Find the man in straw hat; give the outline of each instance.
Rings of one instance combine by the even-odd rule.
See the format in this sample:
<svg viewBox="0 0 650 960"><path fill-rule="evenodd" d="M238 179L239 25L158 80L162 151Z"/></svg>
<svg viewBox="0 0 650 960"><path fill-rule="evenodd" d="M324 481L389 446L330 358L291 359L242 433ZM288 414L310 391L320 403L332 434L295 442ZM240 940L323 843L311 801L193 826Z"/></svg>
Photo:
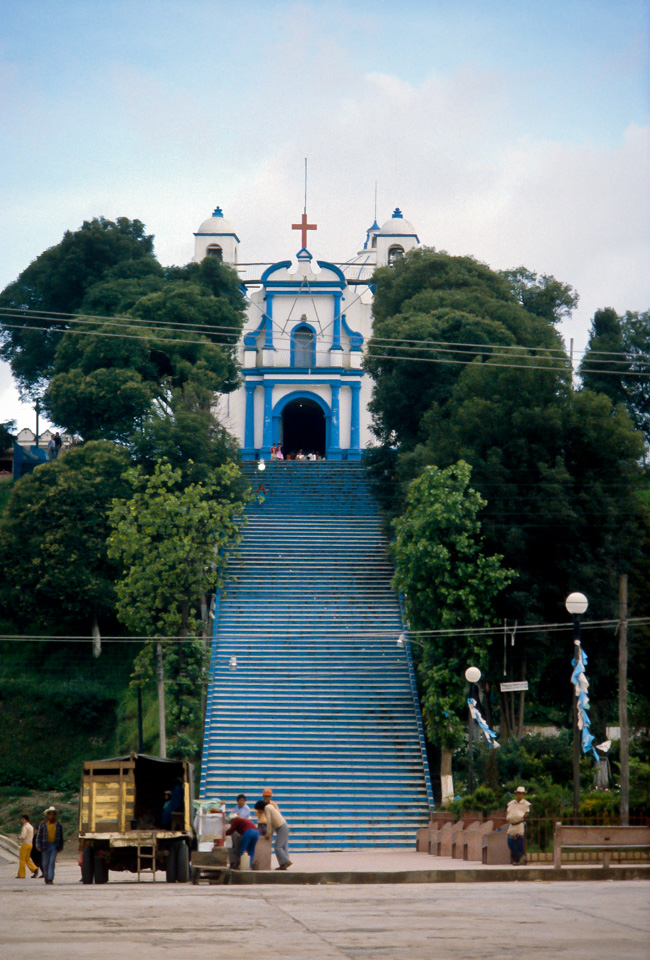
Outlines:
<svg viewBox="0 0 650 960"><path fill-rule="evenodd" d="M520 863L526 864L526 856L524 852L525 820L532 805L525 798L525 786L518 786L516 790L516 797L508 803L506 813L508 822L507 839L508 846L511 852L511 860L514 866Z"/></svg>
<svg viewBox="0 0 650 960"><path fill-rule="evenodd" d="M42 854L42 864L41 868L45 884L53 884L56 856L63 848L63 832L61 823L57 819L57 809L52 805L44 811L46 819L40 824L36 839L36 847Z"/></svg>

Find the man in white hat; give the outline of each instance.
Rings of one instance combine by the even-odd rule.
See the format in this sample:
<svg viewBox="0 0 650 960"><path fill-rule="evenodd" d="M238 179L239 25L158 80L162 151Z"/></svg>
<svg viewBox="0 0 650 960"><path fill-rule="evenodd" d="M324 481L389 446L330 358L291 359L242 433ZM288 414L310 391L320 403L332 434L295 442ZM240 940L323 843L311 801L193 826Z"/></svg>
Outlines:
<svg viewBox="0 0 650 960"><path fill-rule="evenodd" d="M44 811L46 818L39 826L35 845L42 854L42 863L41 868L45 884L53 884L55 865L57 853L63 849L63 832L61 823L57 819L57 812L55 806L51 806Z"/></svg>
<svg viewBox="0 0 650 960"><path fill-rule="evenodd" d="M514 866L520 863L527 864L526 856L524 852L525 820L531 807L530 802L525 799L525 786L518 786L516 790L516 797L508 803L506 813L508 822L507 839L508 846L511 852L511 860Z"/></svg>

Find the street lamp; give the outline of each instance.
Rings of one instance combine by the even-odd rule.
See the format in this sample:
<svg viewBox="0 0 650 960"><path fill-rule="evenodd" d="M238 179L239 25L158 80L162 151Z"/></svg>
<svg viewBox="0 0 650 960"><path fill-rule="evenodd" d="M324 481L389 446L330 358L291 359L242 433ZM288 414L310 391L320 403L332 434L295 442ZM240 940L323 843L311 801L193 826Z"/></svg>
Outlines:
<svg viewBox="0 0 650 960"><path fill-rule="evenodd" d="M577 694L574 696L573 711L573 816L574 824L578 824L579 818L580 790L580 733L578 725L578 701ZM574 660L577 665L581 657L581 617L586 611L588 607L588 601L586 596L579 592L573 592L566 598L565 607L572 617L573 625Z"/></svg>
<svg viewBox="0 0 650 960"><path fill-rule="evenodd" d="M468 792L473 794L473 752L474 730L474 720L470 710L468 718ZM465 677L469 685L468 699L473 699L478 703L478 693L476 686L481 678L481 672L479 668L470 665L465 672Z"/></svg>

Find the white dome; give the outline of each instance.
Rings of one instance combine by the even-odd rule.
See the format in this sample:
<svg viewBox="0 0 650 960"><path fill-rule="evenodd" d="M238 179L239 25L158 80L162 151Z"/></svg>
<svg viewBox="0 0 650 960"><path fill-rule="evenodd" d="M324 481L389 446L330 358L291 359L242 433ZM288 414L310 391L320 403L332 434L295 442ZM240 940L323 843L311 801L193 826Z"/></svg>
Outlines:
<svg viewBox="0 0 650 960"><path fill-rule="evenodd" d="M235 230L232 224L224 218L221 208L217 206L211 217L203 221L196 234L219 235L231 235L235 234Z"/></svg>
<svg viewBox="0 0 650 960"><path fill-rule="evenodd" d="M385 222L381 228L380 233L384 235L396 235L417 236L414 227L408 220L404 219L399 208L396 208L391 219Z"/></svg>

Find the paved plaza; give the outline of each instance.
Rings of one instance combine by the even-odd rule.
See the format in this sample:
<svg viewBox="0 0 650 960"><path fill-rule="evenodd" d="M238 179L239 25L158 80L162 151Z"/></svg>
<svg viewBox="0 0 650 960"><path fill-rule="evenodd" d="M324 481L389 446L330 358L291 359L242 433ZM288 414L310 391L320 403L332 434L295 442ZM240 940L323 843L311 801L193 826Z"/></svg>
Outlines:
<svg viewBox="0 0 650 960"><path fill-rule="evenodd" d="M88 960L189 960L226 960L417 960L479 958L606 960L614 956L632 960L647 960L650 955L650 886L646 881L534 882L281 886L168 885L163 882L137 884L131 876L120 877L101 887L79 884L79 868L68 859L58 864L55 883L49 887L39 880L15 880L15 865L0 861L0 954L3 960Z"/></svg>

